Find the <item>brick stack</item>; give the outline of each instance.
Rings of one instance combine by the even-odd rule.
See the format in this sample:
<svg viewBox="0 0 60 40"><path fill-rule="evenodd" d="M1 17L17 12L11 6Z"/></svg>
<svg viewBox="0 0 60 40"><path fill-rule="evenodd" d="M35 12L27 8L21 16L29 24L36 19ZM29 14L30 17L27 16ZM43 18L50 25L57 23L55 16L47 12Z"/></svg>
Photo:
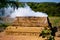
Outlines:
<svg viewBox="0 0 60 40"><path fill-rule="evenodd" d="M47 27L48 26L48 22L46 17L16 17L16 18L12 24L14 26L27 27Z"/></svg>
<svg viewBox="0 0 60 40"><path fill-rule="evenodd" d="M35 36L39 36L41 32L44 28L44 27L48 27L48 22L47 17L16 17L11 26L8 26L6 30L7 34L11 33L9 34L13 34L17 35L15 34L19 35L17 34L21 35L25 35L29 36L27 35L33 36L33 35Z"/></svg>

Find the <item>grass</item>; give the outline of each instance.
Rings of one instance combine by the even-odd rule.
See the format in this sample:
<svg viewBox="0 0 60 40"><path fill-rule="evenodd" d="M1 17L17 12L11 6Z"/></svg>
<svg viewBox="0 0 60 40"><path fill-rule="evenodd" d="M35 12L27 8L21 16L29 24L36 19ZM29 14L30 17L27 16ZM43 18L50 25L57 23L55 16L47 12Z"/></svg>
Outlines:
<svg viewBox="0 0 60 40"><path fill-rule="evenodd" d="M60 26L60 17L49 17L49 19L53 27L56 26Z"/></svg>

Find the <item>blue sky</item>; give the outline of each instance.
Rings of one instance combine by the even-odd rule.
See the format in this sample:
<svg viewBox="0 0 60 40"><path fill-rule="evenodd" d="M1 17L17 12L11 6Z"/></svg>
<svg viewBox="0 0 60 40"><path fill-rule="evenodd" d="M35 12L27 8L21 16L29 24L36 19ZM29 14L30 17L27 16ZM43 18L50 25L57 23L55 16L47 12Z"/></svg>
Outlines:
<svg viewBox="0 0 60 40"><path fill-rule="evenodd" d="M21 2L60 2L60 0L18 0Z"/></svg>

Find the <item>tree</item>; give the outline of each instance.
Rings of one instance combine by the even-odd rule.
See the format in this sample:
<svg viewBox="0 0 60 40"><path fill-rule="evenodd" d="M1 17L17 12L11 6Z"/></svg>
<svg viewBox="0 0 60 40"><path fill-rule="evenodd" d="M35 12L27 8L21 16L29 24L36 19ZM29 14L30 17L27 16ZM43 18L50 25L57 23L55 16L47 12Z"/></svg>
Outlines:
<svg viewBox="0 0 60 40"><path fill-rule="evenodd" d="M42 12L46 13L50 16L60 16L60 3L50 2L44 2L42 3L28 3L28 5L33 9L31 10ZM34 5L34 6L33 7L33 5Z"/></svg>
<svg viewBox="0 0 60 40"><path fill-rule="evenodd" d="M0 0L0 8L3 8L8 6L9 5L14 6L18 7L18 1L14 1L6 0ZM13 5L11 5L11 4L12 4Z"/></svg>

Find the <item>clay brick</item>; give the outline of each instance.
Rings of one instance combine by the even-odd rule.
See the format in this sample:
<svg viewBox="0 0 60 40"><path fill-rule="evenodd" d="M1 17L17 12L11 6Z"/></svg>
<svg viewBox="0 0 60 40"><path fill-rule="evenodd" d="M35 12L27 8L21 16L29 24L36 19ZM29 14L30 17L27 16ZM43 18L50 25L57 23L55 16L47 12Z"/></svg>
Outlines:
<svg viewBox="0 0 60 40"><path fill-rule="evenodd" d="M38 26L38 27L42 26L40 27L44 26L42 27L48 26L48 22L46 17L16 17L16 18L12 24L13 25L17 26L16 25L23 27L32 27L30 26L34 27Z"/></svg>

